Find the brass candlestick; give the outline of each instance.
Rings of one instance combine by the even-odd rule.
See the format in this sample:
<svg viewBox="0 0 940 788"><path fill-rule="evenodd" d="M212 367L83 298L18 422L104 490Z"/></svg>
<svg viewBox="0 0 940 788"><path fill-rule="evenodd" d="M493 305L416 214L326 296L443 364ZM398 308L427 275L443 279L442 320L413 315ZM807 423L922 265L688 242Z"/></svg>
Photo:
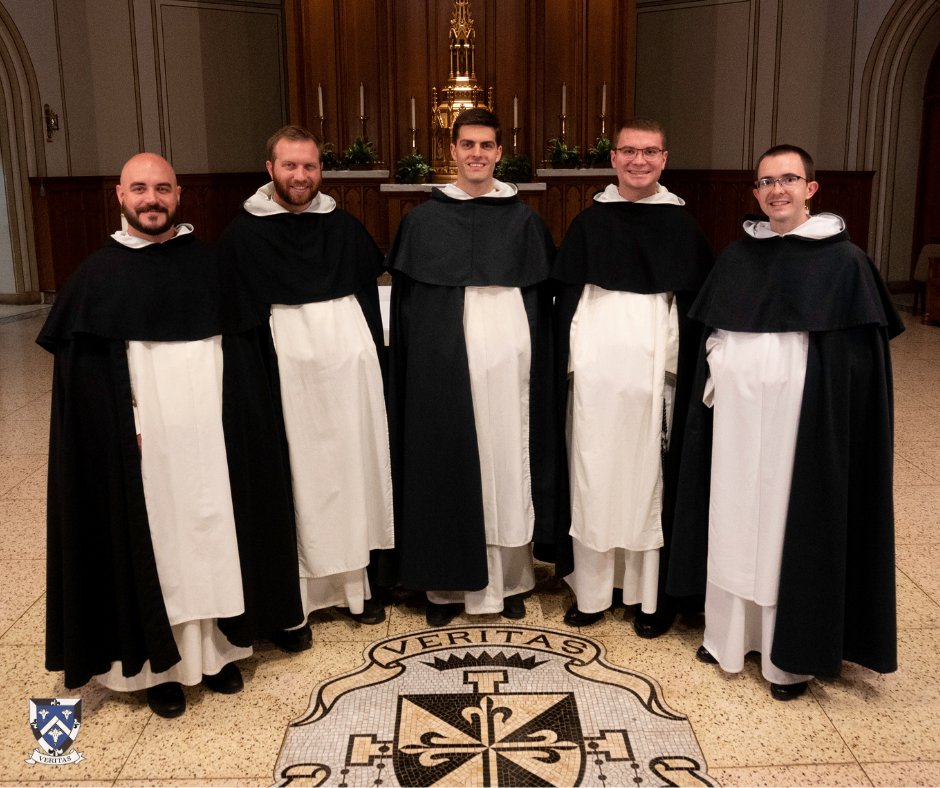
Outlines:
<svg viewBox="0 0 940 788"><path fill-rule="evenodd" d="M363 140L368 139L366 131L367 127L368 116L360 115L359 118L361 126L361 136Z"/></svg>
<svg viewBox="0 0 940 788"><path fill-rule="evenodd" d="M559 116L560 122L560 129L561 127L560 136L560 140L565 143L566 139L566 124L567 116L564 112Z"/></svg>
<svg viewBox="0 0 940 788"><path fill-rule="evenodd" d="M521 129L520 127L512 127L512 150L513 154L517 154L518 133Z"/></svg>

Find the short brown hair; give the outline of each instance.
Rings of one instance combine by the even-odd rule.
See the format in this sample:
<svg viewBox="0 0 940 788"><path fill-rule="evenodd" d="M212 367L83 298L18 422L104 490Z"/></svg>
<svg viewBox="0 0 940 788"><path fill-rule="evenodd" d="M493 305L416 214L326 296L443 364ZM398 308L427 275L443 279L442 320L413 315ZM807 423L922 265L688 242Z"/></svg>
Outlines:
<svg viewBox="0 0 940 788"><path fill-rule="evenodd" d="M274 151L277 144L280 140L285 139L291 141L312 141L317 148L318 158L320 155L320 143L316 136L306 128L296 125L288 125L279 129L269 137L266 144L267 160L274 163L275 159Z"/></svg>
<svg viewBox="0 0 940 788"><path fill-rule="evenodd" d="M452 129L452 143L456 144L458 137L460 128L469 125L476 125L494 128L497 146L501 144L501 132L499 119L495 114L485 107L474 107L462 111L455 120Z"/></svg>
<svg viewBox="0 0 940 788"><path fill-rule="evenodd" d="M815 167L813 159L807 151L797 146L788 144L780 144L772 147L763 153L758 160L755 166L754 173L755 180L759 177L758 174L761 162L766 158L791 153L797 154L801 159L804 167L806 180L808 182L815 180Z"/></svg>
<svg viewBox="0 0 940 788"><path fill-rule="evenodd" d="M617 138L623 130L637 130L658 133L662 138L663 149L667 149L666 133L662 124L658 121L653 119L642 117L634 117L626 120L620 124L617 133Z"/></svg>

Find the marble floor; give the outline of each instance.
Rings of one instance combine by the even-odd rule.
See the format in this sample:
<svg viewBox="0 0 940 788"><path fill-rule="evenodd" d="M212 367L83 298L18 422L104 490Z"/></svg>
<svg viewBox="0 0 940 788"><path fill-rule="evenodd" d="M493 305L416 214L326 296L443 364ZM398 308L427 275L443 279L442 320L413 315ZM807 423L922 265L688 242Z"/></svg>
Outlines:
<svg viewBox="0 0 940 788"><path fill-rule="evenodd" d="M326 679L359 667L369 644L397 634L426 628L421 610L402 599L382 625L364 627L332 613L317 613L314 622L315 647L299 655L285 655L264 642L243 666L247 687L237 696L215 695L202 688L187 689L187 714L174 721L151 714L141 693L119 695L90 684L78 693L66 691L60 677L43 669L46 447L50 400L51 358L33 342L43 320L43 311L0 311L0 682L0 785L270 785L289 722L307 712L314 687ZM726 675L693 659L701 637L701 619L684 619L666 635L652 642L636 638L622 608L581 633L603 644L608 662L654 678L668 707L687 717L711 779L725 785L940 785L940 330L908 318L908 330L893 342L896 395L896 500L900 670L886 677L848 664L838 680L814 680L807 695L788 703L773 702L754 662L738 675ZM84 703L83 727L76 743L85 760L70 766L28 765L25 761L36 746L28 726L28 699L79 695ZM524 626L565 631L561 618L570 598L542 566L537 594L529 600Z"/></svg>

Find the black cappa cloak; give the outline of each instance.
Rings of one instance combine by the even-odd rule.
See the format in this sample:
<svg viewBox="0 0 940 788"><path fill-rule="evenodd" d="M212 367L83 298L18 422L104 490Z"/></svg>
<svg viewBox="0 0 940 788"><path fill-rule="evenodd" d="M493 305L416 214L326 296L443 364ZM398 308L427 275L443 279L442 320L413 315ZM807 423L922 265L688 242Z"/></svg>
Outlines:
<svg viewBox="0 0 940 788"><path fill-rule="evenodd" d="M120 660L124 676L136 675L148 659L154 672L163 672L180 660L164 605L150 535L132 405L132 396L125 341L191 341L223 334L223 424L246 609L242 616L218 621L231 643L245 647L268 632L296 625L302 618L290 485L279 409L271 399L257 337L235 321L224 324L220 316L217 268L214 256L189 233L162 243L133 249L111 239L79 267L61 290L37 341L55 355L48 483L47 604L46 668L65 672L65 685L78 688Z"/></svg>
<svg viewBox="0 0 940 788"><path fill-rule="evenodd" d="M281 212L259 216L245 210L234 219L223 233L219 245L226 302L237 304L249 300L261 343L268 351L266 356L272 388L280 402L280 387L276 355L271 337L269 319L272 304L295 305L326 301L355 295L374 341L384 381L387 377L387 360L377 282L383 271L383 256L364 226L350 214L340 209L327 212ZM394 550L372 550L368 574L373 587L389 587L395 582Z"/></svg>
<svg viewBox="0 0 940 788"><path fill-rule="evenodd" d="M793 235L760 240L747 236L724 250L689 315L705 323L706 335L715 329L745 332L809 332L809 348L783 549L776 621L771 659L781 670L804 675L838 676L844 659L884 673L896 670L896 613L892 473L893 465L893 398L889 340L904 329L876 268L844 231L826 239L812 240ZM679 485L668 591L678 596L705 592L711 457L712 411L701 403L708 370L703 336L690 408Z"/></svg>
<svg viewBox="0 0 940 788"><path fill-rule="evenodd" d="M550 292L547 281L554 249L548 230L535 212L516 198L453 199L434 189L431 200L415 208L403 218L389 258L393 276L390 355L390 419L396 534L401 584L418 590L467 591L483 589L488 581L480 467L463 322L465 286L519 287L529 322L531 348L529 445L536 542L553 540L556 461L551 390Z"/></svg>
<svg viewBox="0 0 940 788"><path fill-rule="evenodd" d="M568 371L571 325L585 284L592 284L608 290L648 294L674 292L676 301L679 329L679 354L670 446L663 463L663 503L661 516L664 544L660 551L659 596L661 601L664 595L683 432L701 333L701 324L689 319L688 312L711 267L713 256L700 228L684 207L675 204L623 202L596 202L575 217L561 245L552 270L552 278L562 283L555 301L555 391L560 455L565 456L564 434L568 393ZM570 487L567 462L560 463L555 571L557 576L569 575L574 568L570 529Z"/></svg>

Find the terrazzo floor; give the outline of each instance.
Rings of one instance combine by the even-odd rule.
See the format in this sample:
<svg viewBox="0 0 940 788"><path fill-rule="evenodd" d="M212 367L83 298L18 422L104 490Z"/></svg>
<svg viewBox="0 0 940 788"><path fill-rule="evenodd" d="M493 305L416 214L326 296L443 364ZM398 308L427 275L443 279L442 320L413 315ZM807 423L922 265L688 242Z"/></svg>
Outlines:
<svg viewBox="0 0 940 788"><path fill-rule="evenodd" d="M46 450L50 400L51 358L34 343L46 310L11 313L4 307L0 312L0 693L0 785L271 785L289 723L305 713L318 683L360 667L371 643L400 634L427 629L421 609L403 597L380 626L362 626L329 612L314 614L314 648L299 655L287 655L263 642L242 666L247 686L238 696L218 696L199 687L187 689L188 712L176 721L153 716L140 692L121 696L92 684L73 694L43 668ZM908 331L892 342L896 396L896 463L895 468L900 670L885 677L848 664L839 680L813 680L806 696L788 703L773 702L754 662L738 675L728 675L693 659L703 631L701 618L683 619L666 635L650 642L636 638L630 625L632 611L617 610L581 634L604 645L607 662L654 678L666 705L687 718L712 780L724 785L940 785L940 328L924 326L908 316ZM28 765L25 761L36 745L28 726L28 699L82 696L85 719L76 743L85 760L70 766ZM579 634L561 623L570 598L564 586L552 581L547 567L539 567L539 584L521 626ZM508 624L503 618L457 618L455 625ZM369 694L362 694L362 715L369 714Z"/></svg>

